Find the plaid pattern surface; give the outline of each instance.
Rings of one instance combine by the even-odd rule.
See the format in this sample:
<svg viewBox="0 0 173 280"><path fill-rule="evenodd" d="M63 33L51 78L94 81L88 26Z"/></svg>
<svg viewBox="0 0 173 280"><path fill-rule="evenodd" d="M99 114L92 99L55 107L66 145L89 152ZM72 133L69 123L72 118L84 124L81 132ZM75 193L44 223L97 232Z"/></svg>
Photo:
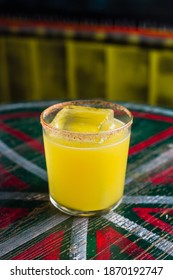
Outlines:
<svg viewBox="0 0 173 280"><path fill-rule="evenodd" d="M115 210L103 216L86 218L71 217L61 213L50 204L48 196L48 186L41 127L39 117L42 110L54 102L19 103L0 106L0 259L134 259L173 259L173 165L173 110L127 103L122 104L131 110L134 117L125 188L125 194L122 204Z"/></svg>

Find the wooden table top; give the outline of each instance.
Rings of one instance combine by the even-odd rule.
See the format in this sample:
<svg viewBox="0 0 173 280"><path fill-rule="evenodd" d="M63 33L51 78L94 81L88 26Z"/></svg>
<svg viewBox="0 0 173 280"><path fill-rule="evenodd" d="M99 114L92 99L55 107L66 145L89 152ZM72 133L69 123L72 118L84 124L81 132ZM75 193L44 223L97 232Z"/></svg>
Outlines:
<svg viewBox="0 0 173 280"><path fill-rule="evenodd" d="M49 203L48 192L48 186L42 137L42 131L39 119L41 110L56 102L33 102L27 103L0 105L0 259L48 259L52 260L57 259L116 259L120 260L127 259L162 259L173 260L173 254L173 133L173 110L169 109L124 103L132 112L134 117L128 163L124 197L122 203L117 209L99 217L71 217L60 212Z"/></svg>

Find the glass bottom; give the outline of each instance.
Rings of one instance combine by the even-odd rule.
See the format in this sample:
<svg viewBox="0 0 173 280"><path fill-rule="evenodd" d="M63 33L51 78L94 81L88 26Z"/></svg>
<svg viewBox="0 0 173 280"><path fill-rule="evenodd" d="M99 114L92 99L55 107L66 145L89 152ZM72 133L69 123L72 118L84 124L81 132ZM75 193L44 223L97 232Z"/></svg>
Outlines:
<svg viewBox="0 0 173 280"><path fill-rule="evenodd" d="M50 196L50 200L53 205L59 210L65 213L66 214L74 216L89 216L102 215L107 213L111 210L115 209L116 208L121 204L122 200L122 198L117 202L109 207L105 209L98 210L92 211L83 211L71 209L64 206L58 203Z"/></svg>

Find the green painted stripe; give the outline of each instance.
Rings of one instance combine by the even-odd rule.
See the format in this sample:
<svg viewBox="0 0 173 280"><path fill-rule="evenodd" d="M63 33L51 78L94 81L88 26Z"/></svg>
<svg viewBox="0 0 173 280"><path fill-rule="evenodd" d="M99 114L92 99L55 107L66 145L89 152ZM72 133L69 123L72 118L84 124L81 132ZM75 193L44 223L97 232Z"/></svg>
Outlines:
<svg viewBox="0 0 173 280"><path fill-rule="evenodd" d="M10 148L4 143L0 140L0 150L2 154L13 162L14 162L29 172L32 173L37 176L46 181L47 181L47 172L33 163L29 161L23 157L18 154L18 153L14 151Z"/></svg>

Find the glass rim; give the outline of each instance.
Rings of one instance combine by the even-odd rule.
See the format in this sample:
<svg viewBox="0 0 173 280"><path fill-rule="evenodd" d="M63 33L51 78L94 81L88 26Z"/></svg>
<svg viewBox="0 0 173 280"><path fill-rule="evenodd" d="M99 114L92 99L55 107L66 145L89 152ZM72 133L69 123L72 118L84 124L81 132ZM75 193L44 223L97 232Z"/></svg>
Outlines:
<svg viewBox="0 0 173 280"><path fill-rule="evenodd" d="M67 101L56 103L48 107L41 112L40 118L40 122L42 126L42 127L46 127L47 129L55 132L56 133L60 133L65 135L69 135L81 137L88 137L88 136L92 137L100 135L106 135L113 134L117 132L128 128L132 125L133 121L133 116L132 114L127 108L112 101L107 101L96 99L83 99L81 100L77 99L75 100ZM116 107L117 111L124 111L129 117L129 121L120 127L105 131L95 132L77 132L54 127L52 126L44 120L44 115L47 114L47 115L54 110L59 109L63 109L64 106L69 105L77 105L77 103L81 103L79 105L95 105L93 104L99 105L99 104L103 106L103 108L107 108L109 107L104 107L104 104L108 106L112 105L112 108L109 109L113 109L113 107Z"/></svg>

